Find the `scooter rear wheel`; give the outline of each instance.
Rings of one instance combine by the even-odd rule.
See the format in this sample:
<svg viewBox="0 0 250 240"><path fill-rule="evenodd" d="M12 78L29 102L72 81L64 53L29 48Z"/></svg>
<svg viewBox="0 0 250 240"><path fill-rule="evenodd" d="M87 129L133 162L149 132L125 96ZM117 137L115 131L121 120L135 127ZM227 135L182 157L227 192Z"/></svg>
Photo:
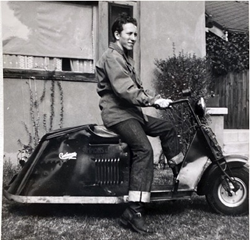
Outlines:
<svg viewBox="0 0 250 240"><path fill-rule="evenodd" d="M212 208L219 214L232 215L244 215L248 213L249 209L248 203L249 201L249 173L247 168L238 168L236 169L232 169L228 174L236 180L239 185L239 189L235 192L233 190L233 184L229 183L230 188L231 190L229 195L228 191L223 187L222 180L220 175L215 179L211 190L206 196L207 201Z"/></svg>

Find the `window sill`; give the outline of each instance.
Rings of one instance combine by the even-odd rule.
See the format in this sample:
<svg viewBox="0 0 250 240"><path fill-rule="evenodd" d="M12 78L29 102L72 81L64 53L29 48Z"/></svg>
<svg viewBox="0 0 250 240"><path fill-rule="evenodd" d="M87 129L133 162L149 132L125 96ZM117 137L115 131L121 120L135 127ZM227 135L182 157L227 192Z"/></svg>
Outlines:
<svg viewBox="0 0 250 240"><path fill-rule="evenodd" d="M60 71L50 71L40 70L20 69L16 69L4 68L3 71L3 77L6 78L13 78L20 79L18 78L24 79L35 78L39 80L56 80L67 81L88 82L92 82L96 83L97 82L94 73L82 73L78 72Z"/></svg>

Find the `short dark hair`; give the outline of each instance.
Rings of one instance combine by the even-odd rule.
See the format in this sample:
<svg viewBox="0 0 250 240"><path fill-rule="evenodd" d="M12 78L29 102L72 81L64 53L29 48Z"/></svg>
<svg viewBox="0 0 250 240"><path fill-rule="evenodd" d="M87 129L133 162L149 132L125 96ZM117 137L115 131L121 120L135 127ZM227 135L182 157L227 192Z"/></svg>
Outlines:
<svg viewBox="0 0 250 240"><path fill-rule="evenodd" d="M114 22L111 29L112 30L112 34L115 41L115 34L114 36L115 31L118 31L119 34L123 29L123 25L127 23L131 23L135 25L136 27L137 25L137 20L134 18L128 15L128 14L124 12L120 14L119 14L115 21Z"/></svg>

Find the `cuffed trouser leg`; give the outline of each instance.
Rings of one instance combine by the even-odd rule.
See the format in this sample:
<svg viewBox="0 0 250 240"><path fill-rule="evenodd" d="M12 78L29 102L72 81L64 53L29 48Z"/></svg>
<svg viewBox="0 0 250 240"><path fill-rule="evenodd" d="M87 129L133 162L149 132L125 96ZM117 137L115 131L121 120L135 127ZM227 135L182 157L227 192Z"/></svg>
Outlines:
<svg viewBox="0 0 250 240"><path fill-rule="evenodd" d="M150 196L151 196L150 192L136 191L130 190L129 193L129 199L127 199L131 202L143 202L145 203L150 202Z"/></svg>
<svg viewBox="0 0 250 240"><path fill-rule="evenodd" d="M153 179L153 151L152 147L144 130L140 122L134 119L130 119L113 126L111 129L120 135L124 141L128 144L132 152L132 158L130 175L129 196L129 202L150 202L150 195L151 187Z"/></svg>

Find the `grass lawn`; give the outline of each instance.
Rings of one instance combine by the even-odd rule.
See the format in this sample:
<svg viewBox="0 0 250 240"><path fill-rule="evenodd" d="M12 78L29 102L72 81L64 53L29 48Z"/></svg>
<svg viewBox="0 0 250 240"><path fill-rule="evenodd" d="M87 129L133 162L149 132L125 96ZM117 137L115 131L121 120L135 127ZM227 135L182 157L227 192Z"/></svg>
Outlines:
<svg viewBox="0 0 250 240"><path fill-rule="evenodd" d="M206 201L205 197L201 197L194 195L191 200L182 200L148 204L147 209L146 222L152 226L155 230L155 234L147 236L138 234L128 229L121 227L118 222L119 217L125 209L126 205L93 205L27 204L28 205L9 202L3 196L2 209L2 240L12 240L16 239L31 240L125 240L129 239L134 240L145 240L149 239L160 240L249 240L249 216L236 217L219 215L212 212ZM3 186L7 184L16 171L16 168L8 162L4 162L4 167Z"/></svg>
<svg viewBox="0 0 250 240"><path fill-rule="evenodd" d="M237 217L223 216L213 213L207 204L205 198L196 196L189 200L181 200L162 203L155 203L147 205L147 214L146 221L155 229L156 233L148 236L137 234L129 229L125 229L119 225L118 218L126 207L123 205L52 205L36 204L25 205L9 202L3 198L2 211L2 240L24 239L27 240L88 240L117 240L119 239L124 240L128 239L139 240L151 239L160 240L166 239L173 240L245 240L249 239L249 216Z"/></svg>

